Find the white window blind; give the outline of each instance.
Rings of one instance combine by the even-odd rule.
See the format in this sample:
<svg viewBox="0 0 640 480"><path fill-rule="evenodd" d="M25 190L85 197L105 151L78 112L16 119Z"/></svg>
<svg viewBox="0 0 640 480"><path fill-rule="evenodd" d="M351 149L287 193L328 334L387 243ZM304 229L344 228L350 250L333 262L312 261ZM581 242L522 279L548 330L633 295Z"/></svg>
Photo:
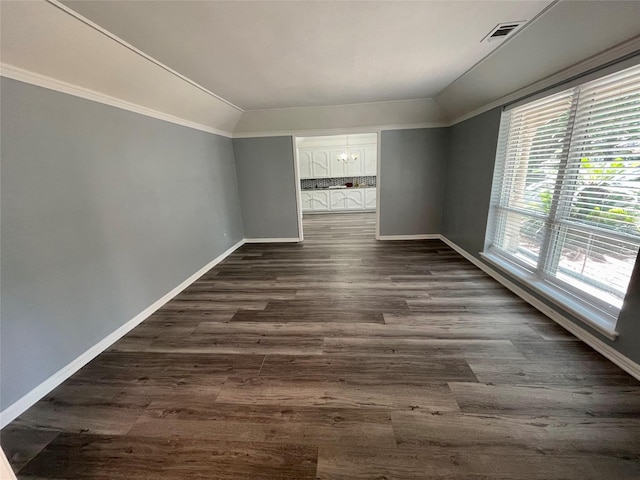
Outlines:
<svg viewBox="0 0 640 480"><path fill-rule="evenodd" d="M498 146L485 253L499 256L541 281L587 304L600 314L616 319L623 301L640 244L640 65L512 109L503 113Z"/></svg>

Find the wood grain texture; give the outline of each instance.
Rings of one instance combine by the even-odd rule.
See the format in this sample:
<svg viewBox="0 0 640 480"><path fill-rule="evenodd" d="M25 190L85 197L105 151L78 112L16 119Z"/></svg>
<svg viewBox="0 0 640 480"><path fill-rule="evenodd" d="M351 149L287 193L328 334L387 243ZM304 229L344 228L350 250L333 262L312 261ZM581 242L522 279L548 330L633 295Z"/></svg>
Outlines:
<svg viewBox="0 0 640 480"><path fill-rule="evenodd" d="M0 441L20 479L354 479L640 479L640 384L476 268L438 240L376 242L374 214L314 215L304 219L305 241L301 244L245 244L0 432Z"/></svg>
<svg viewBox="0 0 640 480"><path fill-rule="evenodd" d="M459 407L447 384L396 384L391 388L383 382L370 383L352 382L343 380L323 381L316 379L267 378L262 377L246 379L238 378L229 378L218 395L217 401L241 404L257 404L293 406L318 406L370 408L388 408L394 410L406 410L421 409L427 411L459 411Z"/></svg>
<svg viewBox="0 0 640 480"><path fill-rule="evenodd" d="M451 479L514 480L549 480L586 479L591 480L616 479L638 479L640 474L640 467L636 460L614 458L604 455L568 455L559 453L539 452L523 453L507 447L495 447L482 449L478 452L473 446L454 449L450 447L429 446L417 448L412 447L389 450L375 450L353 447L349 449L334 447L319 447L317 480L412 479L430 479L447 480Z"/></svg>
<svg viewBox="0 0 640 480"><path fill-rule="evenodd" d="M161 479L233 479L242 478L265 479L282 478L313 479L316 473L317 447L285 444L215 441L189 438L183 439L151 437L117 436L63 433L58 436L37 456L22 469L20 473L29 476L59 478L87 478L103 480L124 479L136 480Z"/></svg>

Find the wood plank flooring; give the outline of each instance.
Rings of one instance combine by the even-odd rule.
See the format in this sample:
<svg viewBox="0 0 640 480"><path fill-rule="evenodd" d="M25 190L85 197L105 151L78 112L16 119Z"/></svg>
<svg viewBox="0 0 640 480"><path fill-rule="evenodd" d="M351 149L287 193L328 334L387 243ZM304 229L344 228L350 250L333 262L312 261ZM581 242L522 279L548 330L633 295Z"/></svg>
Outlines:
<svg viewBox="0 0 640 480"><path fill-rule="evenodd" d="M304 218L305 240L303 244L250 244L242 247L4 429L0 441L20 479L495 479L640 479L640 383L550 321L437 240L375 242L375 214L313 215Z"/></svg>

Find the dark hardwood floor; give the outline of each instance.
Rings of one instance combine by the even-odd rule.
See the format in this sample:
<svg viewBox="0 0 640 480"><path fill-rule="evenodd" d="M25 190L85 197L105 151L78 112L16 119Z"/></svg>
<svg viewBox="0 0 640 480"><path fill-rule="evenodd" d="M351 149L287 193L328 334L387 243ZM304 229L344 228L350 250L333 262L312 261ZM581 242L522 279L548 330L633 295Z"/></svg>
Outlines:
<svg viewBox="0 0 640 480"><path fill-rule="evenodd" d="M540 314L438 240L375 242L375 214L312 215L306 218L304 244L246 244L0 432L2 444L20 479L397 479L640 479L640 383Z"/></svg>

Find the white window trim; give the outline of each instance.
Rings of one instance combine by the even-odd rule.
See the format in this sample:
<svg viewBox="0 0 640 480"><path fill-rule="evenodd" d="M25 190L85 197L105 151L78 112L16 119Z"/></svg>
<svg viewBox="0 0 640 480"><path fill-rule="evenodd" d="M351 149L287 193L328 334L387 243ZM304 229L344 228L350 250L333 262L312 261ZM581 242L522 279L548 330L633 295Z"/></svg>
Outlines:
<svg viewBox="0 0 640 480"><path fill-rule="evenodd" d="M482 260L506 273L553 306L557 307L612 341L618 337L616 327L624 302L620 308L607 300L567 282L562 278L547 274L538 263L534 268L524 260L498 247L493 247L489 229L496 229L495 219L498 209L507 210L517 210L516 208L505 205L494 197L497 185L494 171L493 187L486 234L484 251L480 253ZM636 56L572 81L510 104L503 109L496 155L497 160L507 147L507 139L501 137L509 117L505 117L512 109L536 102L560 93L572 90L578 94L576 88L602 77L639 65L640 57ZM519 213L531 217L536 217L534 212L527 211ZM571 116L575 114L575 107L578 96L573 101ZM573 118L570 129L574 128ZM590 225L584 228L590 231ZM561 221L554 217L553 221ZM504 186L499 186L501 192ZM494 230L491 235L496 236Z"/></svg>
<svg viewBox="0 0 640 480"><path fill-rule="evenodd" d="M495 252L480 252L481 258L491 265L508 274L539 295L550 302L612 341L616 340L618 333L615 329L617 318L602 311L585 301L542 279Z"/></svg>

